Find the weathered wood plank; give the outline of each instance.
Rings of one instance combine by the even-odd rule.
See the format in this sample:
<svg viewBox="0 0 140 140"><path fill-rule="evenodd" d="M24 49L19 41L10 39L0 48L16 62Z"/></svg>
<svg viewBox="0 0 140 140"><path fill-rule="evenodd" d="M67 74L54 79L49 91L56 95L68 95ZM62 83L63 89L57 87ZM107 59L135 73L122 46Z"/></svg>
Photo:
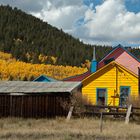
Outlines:
<svg viewBox="0 0 140 140"><path fill-rule="evenodd" d="M74 107L75 106L71 106L67 116L67 119L65 120L69 121L72 115L72 114Z"/></svg>
<svg viewBox="0 0 140 140"><path fill-rule="evenodd" d="M43 117L50 117L61 116L66 114L66 112L62 107L59 101L62 100L62 101L67 99L67 96L64 96L59 94L56 96L57 95L53 95L49 94L51 95L23 95L25 96L19 95L0 95L0 117L26 117L24 118L30 117L34 118Z"/></svg>
<svg viewBox="0 0 140 140"><path fill-rule="evenodd" d="M129 123L129 119L131 114L132 105L131 103L128 107L127 114L126 112L125 124L128 124Z"/></svg>

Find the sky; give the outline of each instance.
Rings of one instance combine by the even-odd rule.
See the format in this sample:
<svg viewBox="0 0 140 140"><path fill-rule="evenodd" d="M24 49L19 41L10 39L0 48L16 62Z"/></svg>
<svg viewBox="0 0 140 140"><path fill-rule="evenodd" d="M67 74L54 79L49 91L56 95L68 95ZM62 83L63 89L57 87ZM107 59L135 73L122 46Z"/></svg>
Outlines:
<svg viewBox="0 0 140 140"><path fill-rule="evenodd" d="M43 20L56 27L63 30L63 31L68 33L84 42L89 44L106 45L110 45L114 46L120 44L127 46L140 46L140 0L0 0L0 4L5 5L9 5L13 7L16 7Z"/></svg>

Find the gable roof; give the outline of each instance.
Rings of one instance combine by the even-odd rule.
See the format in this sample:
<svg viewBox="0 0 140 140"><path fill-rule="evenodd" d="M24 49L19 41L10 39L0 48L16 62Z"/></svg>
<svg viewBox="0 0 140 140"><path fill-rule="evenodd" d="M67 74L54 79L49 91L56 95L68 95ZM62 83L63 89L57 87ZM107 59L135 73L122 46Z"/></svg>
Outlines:
<svg viewBox="0 0 140 140"><path fill-rule="evenodd" d="M49 77L45 75L40 75L40 76L33 80L33 81L37 82L35 81L42 82L56 82L57 80Z"/></svg>
<svg viewBox="0 0 140 140"><path fill-rule="evenodd" d="M110 55L115 51L120 48L121 49L125 51L132 57L137 61L140 62L140 59L139 59L126 49L121 45L119 44L118 46L114 47L115 48L111 50L113 51L111 51L105 56L101 59L99 63L109 56Z"/></svg>
<svg viewBox="0 0 140 140"><path fill-rule="evenodd" d="M134 56L126 49L120 45L116 47L107 55L98 63L98 69L102 68L102 67L106 65L104 64L108 61L111 61L111 59L117 62L125 67L131 71L132 71L136 74L138 75L138 67L140 67L140 60L138 59Z"/></svg>
<svg viewBox="0 0 140 140"><path fill-rule="evenodd" d="M81 81L90 75L91 73L92 72L88 71L82 74L73 76L63 79L63 81Z"/></svg>
<svg viewBox="0 0 140 140"><path fill-rule="evenodd" d="M105 71L108 67L113 66L114 67L116 65L120 67L124 70L131 74L137 78L138 78L138 75L137 75L131 71L126 68L115 61L113 61L111 62L98 70L94 73L89 76L82 81L82 83L88 80L91 81L88 79L94 76L95 76L103 71L105 72Z"/></svg>
<svg viewBox="0 0 140 140"><path fill-rule="evenodd" d="M113 48L115 49L111 49L113 50L109 52L111 53L109 53L104 57L102 59L98 64L98 69L101 69L103 67L100 67L100 63L104 60L110 55L116 51L118 49L120 49L126 52L138 62L140 63L140 60L137 58L131 53L121 45L120 44L117 46ZM73 76L63 79L63 81L82 81L93 73L89 72L91 71L88 71L82 74Z"/></svg>
<svg viewBox="0 0 140 140"><path fill-rule="evenodd" d="M71 93L74 89L80 86L81 86L81 82L61 82L63 81L55 82L35 82L31 81L33 82L25 81L0 81L0 92L1 94L6 93L19 93L28 94L45 93L63 93L61 92L65 93L68 92L66 93Z"/></svg>

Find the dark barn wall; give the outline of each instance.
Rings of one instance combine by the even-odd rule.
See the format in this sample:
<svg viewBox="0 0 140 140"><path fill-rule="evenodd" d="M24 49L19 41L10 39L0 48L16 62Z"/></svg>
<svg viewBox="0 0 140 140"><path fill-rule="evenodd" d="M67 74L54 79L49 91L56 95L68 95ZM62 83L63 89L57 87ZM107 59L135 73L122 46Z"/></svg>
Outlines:
<svg viewBox="0 0 140 140"><path fill-rule="evenodd" d="M0 117L15 117L34 118L43 118L47 117L47 118L51 117L60 116L66 116L68 112L69 111L65 110L64 109L61 102L69 100L69 95L71 94L65 93L60 93L53 95L54 93L50 94L46 94L36 95L38 94L32 95L11 95L1 94L0 97Z"/></svg>

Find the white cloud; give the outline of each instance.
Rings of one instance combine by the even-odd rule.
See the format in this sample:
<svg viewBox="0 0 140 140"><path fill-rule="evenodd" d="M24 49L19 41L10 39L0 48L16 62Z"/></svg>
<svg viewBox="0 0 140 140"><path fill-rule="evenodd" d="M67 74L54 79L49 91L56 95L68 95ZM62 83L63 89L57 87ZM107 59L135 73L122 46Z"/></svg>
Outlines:
<svg viewBox="0 0 140 140"><path fill-rule="evenodd" d="M63 0L48 0L44 5L41 11L39 12L32 12L33 15L42 19L52 25L62 29L67 32L72 31L73 27L78 19L82 17L84 14L87 8L87 6L83 5L83 4L82 0L67 0L69 1Z"/></svg>
<svg viewBox="0 0 140 140"><path fill-rule="evenodd" d="M96 6L95 9L92 9L93 6L88 7L84 5L83 6L82 0L76 0L78 1L72 0L68 1L64 0L48 0L44 5L41 11L42 12L31 13L34 15L46 21L52 25L62 29L87 43L98 44L114 44L115 42L120 43L126 43L135 44L140 43L139 37L140 35L140 13L135 14L135 13L127 11L124 0L104 0L103 4L101 5ZM86 24L81 24L81 26L75 26L76 21L82 17L84 17L84 23Z"/></svg>
<svg viewBox="0 0 140 140"><path fill-rule="evenodd" d="M85 12L85 24L78 28L74 30L74 35L78 36L78 34L76 34L82 30L82 32L85 32L85 34L80 34L80 36L84 41L89 42L101 44L112 44L115 42L121 42L125 43L126 42L132 44L140 43L140 38L139 40L140 34L140 13L135 14L135 13L127 11L126 7L125 6L124 1L120 0L105 0L103 4L99 6L96 6L95 10L89 9Z"/></svg>
<svg viewBox="0 0 140 140"><path fill-rule="evenodd" d="M43 7L42 3L43 3L47 0L0 0L0 4L5 5L9 5L13 7L18 7L18 8L23 10L27 12L32 12L30 11L34 12L33 11L39 12L42 8Z"/></svg>
<svg viewBox="0 0 140 140"><path fill-rule="evenodd" d="M68 32L72 32L73 28L73 27L79 18L83 17L83 16L85 12L88 7L83 4L83 0L0 0L0 4L6 5L8 4L13 7L17 7L37 17L43 19L41 20L46 21L50 24L59 28L61 28L65 31Z"/></svg>
<svg viewBox="0 0 140 140"><path fill-rule="evenodd" d="M38 17L52 25L62 29L87 43L98 44L113 44L116 42L121 43L140 44L140 12L138 13L129 12L126 8L125 6L125 2L128 1L127 2L131 1L131 2L135 3L139 0L104 0L102 4L95 7L95 9L92 9L92 8L94 4L93 2L88 8L87 6L83 4L83 0L23 0L0 0L1 5L2 4L9 4L14 7L15 6L27 12L32 14L37 17ZM80 26L76 24L79 19L83 19L81 20L85 23L84 24L80 24Z"/></svg>

